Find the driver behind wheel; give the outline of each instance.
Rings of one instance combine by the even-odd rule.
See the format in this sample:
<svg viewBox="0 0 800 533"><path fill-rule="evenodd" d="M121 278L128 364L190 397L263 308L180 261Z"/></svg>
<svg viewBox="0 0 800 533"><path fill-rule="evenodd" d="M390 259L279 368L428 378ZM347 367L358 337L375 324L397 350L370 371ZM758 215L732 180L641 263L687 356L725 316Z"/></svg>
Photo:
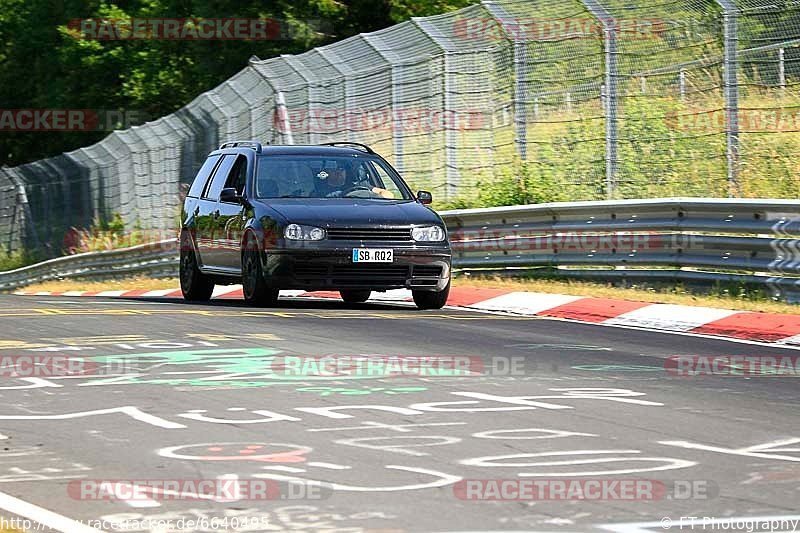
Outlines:
<svg viewBox="0 0 800 533"><path fill-rule="evenodd" d="M388 199L393 199L394 195L389 191L385 189L372 186L367 179L357 180L347 168L341 167L339 168L321 170L316 176L316 190L319 196L332 198L339 197L343 197L356 190L366 190L372 193Z"/></svg>

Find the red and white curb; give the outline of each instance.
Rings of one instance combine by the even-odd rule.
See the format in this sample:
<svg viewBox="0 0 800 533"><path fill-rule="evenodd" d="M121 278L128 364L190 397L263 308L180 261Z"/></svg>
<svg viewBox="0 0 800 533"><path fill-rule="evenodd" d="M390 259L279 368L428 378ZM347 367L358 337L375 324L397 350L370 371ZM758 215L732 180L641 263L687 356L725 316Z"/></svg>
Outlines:
<svg viewBox="0 0 800 533"><path fill-rule="evenodd" d="M639 328L662 331L728 338L774 344L789 347L800 347L800 315L788 315L737 311L714 308L638 302L633 301L528 292L514 292L499 289L465 288L453 287L447 306L467 308L478 311L504 313L562 319L601 325ZM142 298L182 298L180 289L160 290L122 290L97 292L77 291L55 292L34 292L18 291L16 295L37 296ZM413 301L409 290L400 289L384 292L373 292L370 301L400 303ZM339 298L338 292L308 292L300 290L280 291L283 298ZM216 287L213 295L214 299L243 299L241 285Z"/></svg>

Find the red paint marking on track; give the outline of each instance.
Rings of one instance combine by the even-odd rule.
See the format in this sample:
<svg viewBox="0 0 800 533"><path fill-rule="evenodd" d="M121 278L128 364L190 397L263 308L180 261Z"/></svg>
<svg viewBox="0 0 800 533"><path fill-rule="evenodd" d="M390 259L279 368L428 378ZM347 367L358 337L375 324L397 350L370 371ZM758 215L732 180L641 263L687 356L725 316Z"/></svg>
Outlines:
<svg viewBox="0 0 800 533"><path fill-rule="evenodd" d="M800 334L800 316L760 313L751 313L746 312L735 314L719 320L708 323L692 330L691 333L699 333L725 336L743 339L771 342L794 336Z"/></svg>
<svg viewBox="0 0 800 533"><path fill-rule="evenodd" d="M307 292L300 295L300 297L307 297L326 298L330 298L341 299L340 293L336 291L316 291L312 292Z"/></svg>
<svg viewBox="0 0 800 533"><path fill-rule="evenodd" d="M613 318L625 313L651 305L647 303L619 300L596 298L585 298L543 311L537 314L540 316L544 316L578 320L586 322L597 323Z"/></svg>
<svg viewBox="0 0 800 533"><path fill-rule="evenodd" d="M457 306L468 306L513 292L509 290L497 289L471 288L455 288L451 291L446 305Z"/></svg>
<svg viewBox="0 0 800 533"><path fill-rule="evenodd" d="M214 297L214 299L244 299L243 289L238 289L219 296Z"/></svg>
<svg viewBox="0 0 800 533"><path fill-rule="evenodd" d="M136 297L141 296L152 291L148 290L141 289L139 290L135 290L127 291L120 296L125 298L130 297Z"/></svg>

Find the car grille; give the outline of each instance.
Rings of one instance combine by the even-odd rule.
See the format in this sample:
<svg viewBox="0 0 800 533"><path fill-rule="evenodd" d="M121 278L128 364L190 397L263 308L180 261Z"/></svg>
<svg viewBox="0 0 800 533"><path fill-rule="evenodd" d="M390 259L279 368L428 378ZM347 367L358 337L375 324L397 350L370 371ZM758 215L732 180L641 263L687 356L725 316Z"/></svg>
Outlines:
<svg viewBox="0 0 800 533"><path fill-rule="evenodd" d="M348 240L363 241L386 242L411 242L411 228L328 228L327 233L329 240Z"/></svg>
<svg viewBox="0 0 800 533"><path fill-rule="evenodd" d="M300 281L310 282L330 280L330 285L335 286L361 285L365 284L386 285L404 285L409 276L409 265L377 264L351 265L343 264L330 265L315 263L296 263L294 267L295 277Z"/></svg>
<svg viewBox="0 0 800 533"><path fill-rule="evenodd" d="M370 285L379 286L406 286L406 282L410 279L413 286L436 285L443 272L443 267L439 265L414 265L382 264L333 264L314 261L299 261L294 263L293 270L294 277L301 283L309 285L319 285L341 287Z"/></svg>
<svg viewBox="0 0 800 533"><path fill-rule="evenodd" d="M370 282L391 284L395 283L404 284L408 277L409 271L408 266L379 265L335 265L332 269L333 284L350 284L363 283L365 280Z"/></svg>
<svg viewBox="0 0 800 533"><path fill-rule="evenodd" d="M295 277L303 279L318 279L327 277L329 268L327 264L309 263L295 263L294 269Z"/></svg>

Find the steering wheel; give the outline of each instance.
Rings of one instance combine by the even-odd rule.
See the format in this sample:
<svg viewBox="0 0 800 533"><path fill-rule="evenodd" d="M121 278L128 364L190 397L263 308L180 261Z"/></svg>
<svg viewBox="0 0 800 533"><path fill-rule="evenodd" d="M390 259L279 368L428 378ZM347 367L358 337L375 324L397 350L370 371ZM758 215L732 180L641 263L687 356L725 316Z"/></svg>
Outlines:
<svg viewBox="0 0 800 533"><path fill-rule="evenodd" d="M355 191L364 190L369 192L372 193L372 188L370 187L365 186L361 185L356 185L343 190L343 196L347 196Z"/></svg>

